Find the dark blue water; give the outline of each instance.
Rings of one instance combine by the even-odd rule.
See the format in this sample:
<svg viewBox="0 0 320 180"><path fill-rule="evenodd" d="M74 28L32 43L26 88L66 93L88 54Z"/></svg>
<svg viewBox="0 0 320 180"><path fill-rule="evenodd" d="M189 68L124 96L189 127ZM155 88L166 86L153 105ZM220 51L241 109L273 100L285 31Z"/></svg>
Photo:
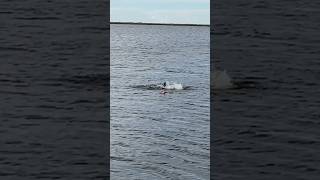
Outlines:
<svg viewBox="0 0 320 180"><path fill-rule="evenodd" d="M209 39L209 27L169 26L121 25L111 25L111 179L138 179L142 180L159 179L184 179L188 180L209 179L209 120L210 116L209 97L209 72L210 68L209 61L210 52ZM169 90L167 95L160 94L159 88L145 88L166 81L189 87L182 90Z"/></svg>

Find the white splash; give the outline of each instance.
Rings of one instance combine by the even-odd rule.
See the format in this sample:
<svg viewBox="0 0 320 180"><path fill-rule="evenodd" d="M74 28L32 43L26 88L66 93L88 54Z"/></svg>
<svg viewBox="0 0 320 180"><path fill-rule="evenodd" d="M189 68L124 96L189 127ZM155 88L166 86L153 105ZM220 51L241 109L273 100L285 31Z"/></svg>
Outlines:
<svg viewBox="0 0 320 180"><path fill-rule="evenodd" d="M169 90L183 90L184 88L182 84L181 83L177 83L173 82L174 83L166 82L166 86L160 85L162 89L163 88Z"/></svg>
<svg viewBox="0 0 320 180"><path fill-rule="evenodd" d="M169 84L164 88L167 89L171 89L182 90L183 89L183 85L179 83L172 83L174 84Z"/></svg>
<svg viewBox="0 0 320 180"><path fill-rule="evenodd" d="M226 70L221 71L219 70L215 70L213 74L213 80L212 78L213 83L212 81L213 87L215 89L229 89L234 87L233 82L232 84L232 80L229 75L228 75Z"/></svg>

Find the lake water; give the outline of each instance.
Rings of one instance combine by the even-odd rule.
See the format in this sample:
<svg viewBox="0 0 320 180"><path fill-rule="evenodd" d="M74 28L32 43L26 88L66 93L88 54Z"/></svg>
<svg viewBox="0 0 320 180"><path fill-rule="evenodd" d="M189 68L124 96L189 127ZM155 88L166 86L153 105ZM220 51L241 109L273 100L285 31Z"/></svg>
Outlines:
<svg viewBox="0 0 320 180"><path fill-rule="evenodd" d="M133 25L111 25L111 45L111 95L111 179L117 180L126 179L153 180L160 179L182 179L186 180L209 179L209 161L210 109L209 75L210 71L210 37L209 27L173 26ZM169 90L167 94L160 94L160 89L152 86L166 81L173 83L180 83L188 88L181 90Z"/></svg>

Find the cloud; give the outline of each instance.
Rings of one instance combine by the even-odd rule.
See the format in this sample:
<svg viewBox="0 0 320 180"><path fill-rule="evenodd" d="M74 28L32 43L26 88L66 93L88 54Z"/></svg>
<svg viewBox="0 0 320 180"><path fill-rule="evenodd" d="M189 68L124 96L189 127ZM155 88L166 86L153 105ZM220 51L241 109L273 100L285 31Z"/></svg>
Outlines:
<svg viewBox="0 0 320 180"><path fill-rule="evenodd" d="M176 11L170 10L160 10L149 12L147 12L148 16L152 18L151 22L170 23L187 23L204 24L208 24L209 21L210 23L210 11L205 9L198 9L196 10L174 10Z"/></svg>

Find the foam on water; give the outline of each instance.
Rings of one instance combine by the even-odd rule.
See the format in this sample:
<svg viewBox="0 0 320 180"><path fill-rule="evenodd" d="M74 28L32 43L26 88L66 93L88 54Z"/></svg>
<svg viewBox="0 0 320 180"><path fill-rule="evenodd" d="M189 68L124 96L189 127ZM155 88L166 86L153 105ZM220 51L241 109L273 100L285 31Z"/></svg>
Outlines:
<svg viewBox="0 0 320 180"><path fill-rule="evenodd" d="M182 84L181 83L177 83L173 82L174 83L166 82L167 85L165 87L162 85L160 85L160 87L165 89L172 90L183 90L184 88Z"/></svg>
<svg viewBox="0 0 320 180"><path fill-rule="evenodd" d="M150 90L159 90L163 89L172 90L181 90L190 89L190 86L184 86L180 83L170 82L166 82L166 86L164 88L163 84L155 84L139 85L135 85L130 87L136 88Z"/></svg>

